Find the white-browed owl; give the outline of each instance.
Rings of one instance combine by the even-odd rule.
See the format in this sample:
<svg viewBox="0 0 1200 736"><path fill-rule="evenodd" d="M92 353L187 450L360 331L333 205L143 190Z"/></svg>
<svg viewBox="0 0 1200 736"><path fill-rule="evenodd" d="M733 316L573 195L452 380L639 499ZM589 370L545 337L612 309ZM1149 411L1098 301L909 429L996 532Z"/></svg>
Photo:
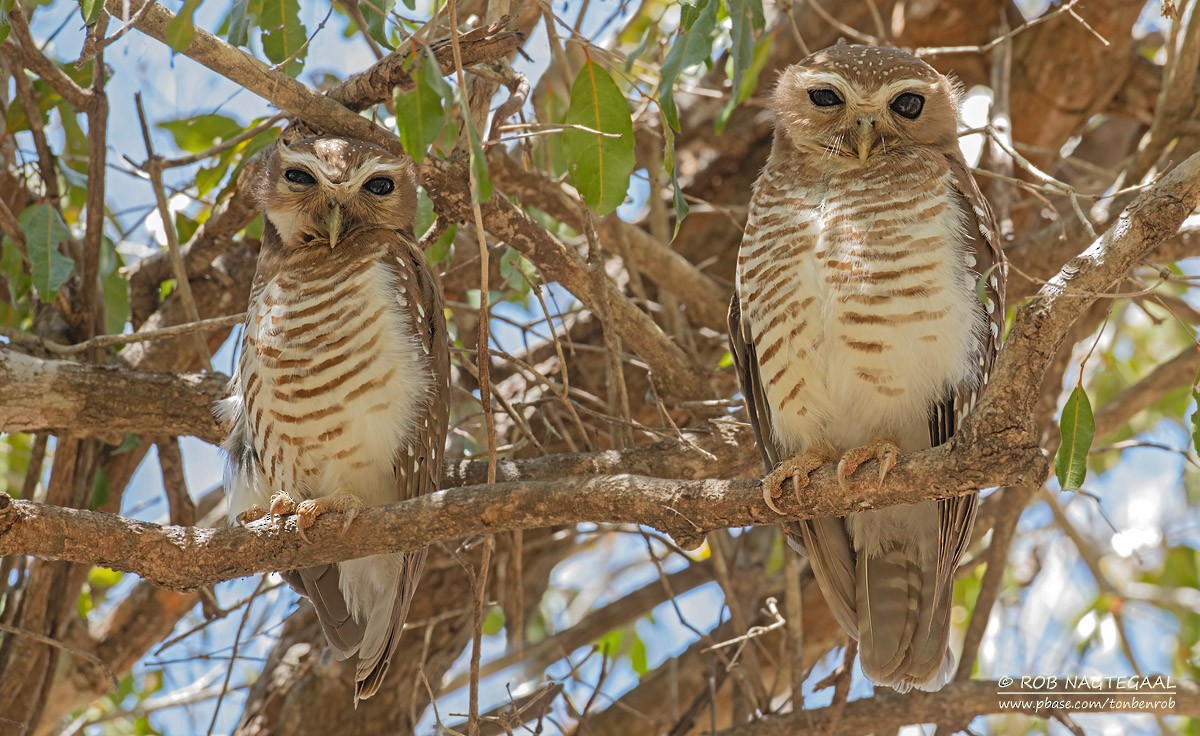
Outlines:
<svg viewBox="0 0 1200 736"><path fill-rule="evenodd" d="M221 407L234 426L225 446L230 460L226 480L231 516L244 521L275 513L297 513L301 536L323 512L342 512L348 527L359 509L406 500L438 489L448 422L449 351L441 294L411 233L417 204L413 164L363 140L318 136L275 148L257 193L264 216L264 233L231 397ZM328 640L339 658L357 657L355 703L376 693L393 655L426 558L424 551L381 555L282 573L291 586L311 600Z"/></svg>
<svg viewBox="0 0 1200 736"><path fill-rule="evenodd" d="M957 145L957 91L951 81L914 56L896 49L840 44L815 53L784 71L771 99L776 129L770 159L756 183L737 264L736 289L729 316L732 348L751 422L769 474L764 480L764 496L772 507L790 478L799 497L811 471L827 461L837 461L840 481L870 459L878 460L881 483L899 455L948 442L984 387L1000 344L1004 320L1005 264L990 211ZM788 524L789 542L805 553L824 596L840 625L859 642L862 668L871 681L898 689L939 689L951 678L955 663L948 644L955 569L970 538L978 494Z"/></svg>

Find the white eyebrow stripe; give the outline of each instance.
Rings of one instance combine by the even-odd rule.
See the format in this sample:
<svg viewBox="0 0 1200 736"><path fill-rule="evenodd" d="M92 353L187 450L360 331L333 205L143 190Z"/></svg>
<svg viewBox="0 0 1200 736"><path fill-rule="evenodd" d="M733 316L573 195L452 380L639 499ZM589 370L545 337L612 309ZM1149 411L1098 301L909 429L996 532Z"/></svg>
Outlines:
<svg viewBox="0 0 1200 736"><path fill-rule="evenodd" d="M824 86L835 89L847 103L857 106L886 106L899 94L906 91L914 92L927 97L936 92L936 84L917 78L905 78L889 81L877 90L866 95L862 95L856 89L848 87L846 78L836 73L819 71L806 73L800 81L802 88L811 89Z"/></svg>

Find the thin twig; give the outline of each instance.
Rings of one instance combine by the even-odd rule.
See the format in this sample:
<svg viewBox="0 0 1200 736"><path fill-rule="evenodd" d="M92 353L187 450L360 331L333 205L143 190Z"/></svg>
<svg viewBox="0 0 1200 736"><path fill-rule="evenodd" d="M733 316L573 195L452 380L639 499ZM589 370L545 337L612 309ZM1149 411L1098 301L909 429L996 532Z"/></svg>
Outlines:
<svg viewBox="0 0 1200 736"><path fill-rule="evenodd" d="M109 665L98 657L73 645L69 644L21 627L0 623L0 631L12 635L25 637L61 650L88 662L106 676L110 683L112 691L118 690L120 686L119 680Z"/></svg>

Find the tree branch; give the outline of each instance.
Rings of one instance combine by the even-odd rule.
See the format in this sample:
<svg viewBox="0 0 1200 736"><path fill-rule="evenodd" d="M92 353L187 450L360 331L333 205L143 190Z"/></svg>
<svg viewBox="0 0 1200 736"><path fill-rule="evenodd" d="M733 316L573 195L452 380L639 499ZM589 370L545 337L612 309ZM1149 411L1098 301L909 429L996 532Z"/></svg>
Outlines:
<svg viewBox="0 0 1200 736"><path fill-rule="evenodd" d="M314 544L301 541L290 518L281 530L265 519L247 528L209 529L163 526L104 513L65 508L0 496L0 555L19 554L91 564L134 573L164 587L186 590L260 572L297 568L377 554L419 549L428 544L505 531L588 522L649 525L666 532L684 547L697 547L710 530L777 523L789 519L844 515L850 512L949 497L987 486L1040 482L1046 471L1046 461L1038 447L984 442L948 450L944 447L904 456L880 489L874 488L870 471L841 489L832 464L814 472L802 506L793 498L779 503L786 516L774 515L763 501L758 482L746 480L673 480L624 475L542 481L524 481L462 487L363 511L342 535L340 518L324 517L308 533Z"/></svg>

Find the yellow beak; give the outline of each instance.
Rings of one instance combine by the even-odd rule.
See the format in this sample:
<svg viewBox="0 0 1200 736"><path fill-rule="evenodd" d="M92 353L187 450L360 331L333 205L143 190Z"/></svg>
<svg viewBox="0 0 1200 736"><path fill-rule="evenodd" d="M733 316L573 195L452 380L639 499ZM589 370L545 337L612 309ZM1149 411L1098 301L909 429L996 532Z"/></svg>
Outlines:
<svg viewBox="0 0 1200 736"><path fill-rule="evenodd" d="M859 155L860 163L865 163L871 151L874 141L874 121L869 118L865 118L859 121L858 130L857 150Z"/></svg>
<svg viewBox="0 0 1200 736"><path fill-rule="evenodd" d="M342 225L342 212L339 205L334 204L330 212L328 222L329 242L331 249L335 248L338 242Z"/></svg>

